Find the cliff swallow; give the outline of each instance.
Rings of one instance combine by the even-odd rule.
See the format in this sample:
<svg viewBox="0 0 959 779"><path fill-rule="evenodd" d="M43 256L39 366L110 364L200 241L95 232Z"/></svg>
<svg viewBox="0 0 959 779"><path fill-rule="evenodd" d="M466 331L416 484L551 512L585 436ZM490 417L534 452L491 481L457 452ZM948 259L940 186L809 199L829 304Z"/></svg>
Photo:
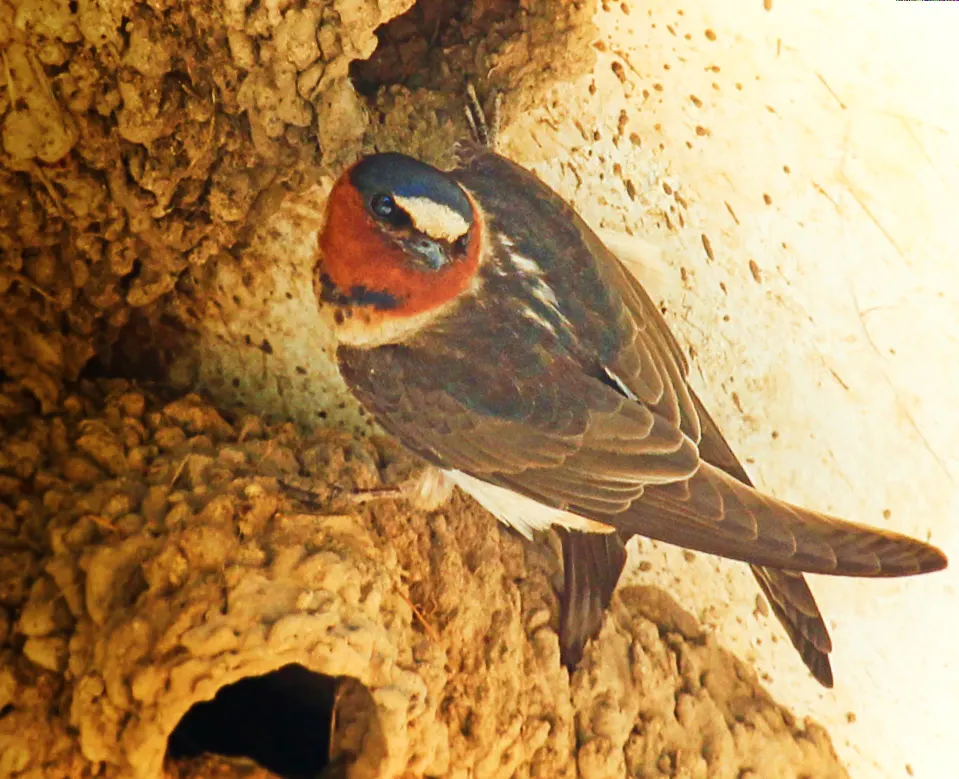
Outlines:
<svg viewBox="0 0 959 779"><path fill-rule="evenodd" d="M802 572L867 577L905 576L940 570L948 563L942 551L909 537L848 522L757 492L720 431L687 382L688 364L660 312L642 287L569 205L533 174L487 148L471 146L448 172L398 153L374 154L353 165L334 183L319 240L313 287L322 307L332 310L339 367L351 390L383 428L508 525L531 539L534 532L555 528L562 536L565 580L560 623L562 660L572 667L599 626L626 558L623 542L633 534L747 562L805 664L823 685L832 686L828 631Z"/></svg>

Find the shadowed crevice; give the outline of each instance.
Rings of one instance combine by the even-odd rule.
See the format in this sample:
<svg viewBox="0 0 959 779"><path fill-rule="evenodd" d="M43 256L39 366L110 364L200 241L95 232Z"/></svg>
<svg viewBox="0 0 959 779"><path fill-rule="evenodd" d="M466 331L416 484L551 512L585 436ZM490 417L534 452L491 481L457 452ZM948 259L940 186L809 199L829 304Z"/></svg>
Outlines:
<svg viewBox="0 0 959 779"><path fill-rule="evenodd" d="M411 89L442 87L452 73L471 73L476 67L472 60L478 49L486 49L486 53L522 30L519 0L476 0L469 2L454 0L419 0L405 13L380 26L376 31L378 45L370 59L352 62L350 72L354 85L361 95L371 98L384 86L402 84Z"/></svg>
<svg viewBox="0 0 959 779"><path fill-rule="evenodd" d="M354 680L327 676L312 672L299 664L290 664L262 676L248 677L220 689L212 700L197 703L188 710L169 737L167 752L167 761L180 761L211 754L234 758L247 758L278 775L290 778L328 776L352 760L351 750L342 749L336 736L337 725L365 718L368 725L375 716L373 702L369 692Z"/></svg>

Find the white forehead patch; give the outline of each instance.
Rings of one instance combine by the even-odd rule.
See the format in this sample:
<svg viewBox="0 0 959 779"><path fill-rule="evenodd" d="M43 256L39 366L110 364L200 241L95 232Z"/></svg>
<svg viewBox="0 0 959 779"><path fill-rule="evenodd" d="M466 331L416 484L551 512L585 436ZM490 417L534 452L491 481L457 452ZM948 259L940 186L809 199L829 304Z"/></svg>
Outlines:
<svg viewBox="0 0 959 779"><path fill-rule="evenodd" d="M410 197L394 196L395 202L408 213L416 229L434 239L444 240L452 243L467 233L470 225L459 213L444 205L424 197Z"/></svg>

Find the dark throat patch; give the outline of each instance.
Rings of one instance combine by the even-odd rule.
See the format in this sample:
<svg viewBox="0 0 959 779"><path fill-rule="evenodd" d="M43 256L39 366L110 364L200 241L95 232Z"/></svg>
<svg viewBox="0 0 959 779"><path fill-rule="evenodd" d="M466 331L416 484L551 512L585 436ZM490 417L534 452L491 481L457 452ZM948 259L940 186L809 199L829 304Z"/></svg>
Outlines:
<svg viewBox="0 0 959 779"><path fill-rule="evenodd" d="M401 300L391 293L381 290L373 290L361 285L352 286L348 291L341 290L326 273L322 273L319 278L319 297L324 302L339 306L361 306L374 308L380 310L393 310L400 306Z"/></svg>

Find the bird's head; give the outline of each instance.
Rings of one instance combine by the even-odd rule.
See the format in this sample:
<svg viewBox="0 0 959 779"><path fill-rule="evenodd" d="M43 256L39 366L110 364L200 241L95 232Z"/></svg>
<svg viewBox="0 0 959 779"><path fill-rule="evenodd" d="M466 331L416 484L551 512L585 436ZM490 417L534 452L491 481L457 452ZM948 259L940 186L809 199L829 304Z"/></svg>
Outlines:
<svg viewBox="0 0 959 779"><path fill-rule="evenodd" d="M313 276L314 290L321 305L332 308L338 341L352 345L371 346L400 341L441 315L476 283L482 245L482 217L469 194L449 174L397 152L367 156L347 170L334 185L328 201L326 219L318 240L318 259Z"/></svg>

